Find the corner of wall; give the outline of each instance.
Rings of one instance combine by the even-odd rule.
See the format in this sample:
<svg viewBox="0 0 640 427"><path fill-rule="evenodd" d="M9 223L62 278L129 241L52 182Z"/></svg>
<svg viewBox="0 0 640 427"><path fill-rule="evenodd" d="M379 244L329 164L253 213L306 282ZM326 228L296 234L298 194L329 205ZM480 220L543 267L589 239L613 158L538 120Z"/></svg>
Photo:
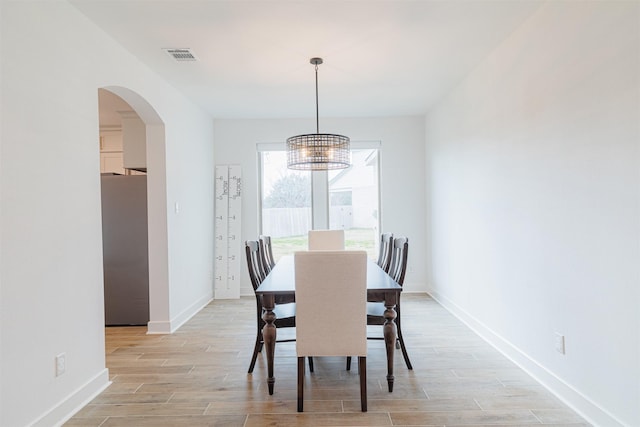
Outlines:
<svg viewBox="0 0 640 427"><path fill-rule="evenodd" d="M199 299L182 312L169 321L150 321L147 325L147 334L172 334L213 300L213 290Z"/></svg>

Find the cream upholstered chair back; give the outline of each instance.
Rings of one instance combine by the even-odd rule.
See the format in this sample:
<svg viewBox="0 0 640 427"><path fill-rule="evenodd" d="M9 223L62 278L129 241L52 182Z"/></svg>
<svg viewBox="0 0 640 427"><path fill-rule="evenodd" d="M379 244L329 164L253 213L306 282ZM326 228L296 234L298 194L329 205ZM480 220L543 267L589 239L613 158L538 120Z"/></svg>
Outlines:
<svg viewBox="0 0 640 427"><path fill-rule="evenodd" d="M367 345L366 334L366 285L367 255L365 251L311 251L295 253L295 278L297 315L296 324L296 348L298 356L366 356Z"/></svg>
<svg viewBox="0 0 640 427"><path fill-rule="evenodd" d="M305 357L322 356L358 356L361 408L363 412L367 412L366 373L367 329L366 299L367 255L366 251L341 251L312 251L295 253L296 322L296 350L298 358L298 411L303 412L304 376L305 369L304 364Z"/></svg>
<svg viewBox="0 0 640 427"><path fill-rule="evenodd" d="M344 230L310 230L308 233L308 248L310 251L325 250L344 250L345 246Z"/></svg>

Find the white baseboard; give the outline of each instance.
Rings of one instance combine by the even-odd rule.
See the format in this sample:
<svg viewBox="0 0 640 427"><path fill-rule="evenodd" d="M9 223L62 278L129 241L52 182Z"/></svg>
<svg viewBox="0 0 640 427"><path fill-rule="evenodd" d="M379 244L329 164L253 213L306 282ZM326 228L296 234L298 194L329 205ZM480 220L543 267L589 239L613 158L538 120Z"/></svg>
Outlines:
<svg viewBox="0 0 640 427"><path fill-rule="evenodd" d="M196 301L171 320L165 321L150 321L147 325L147 334L170 334L174 332L196 314L203 308L212 301L212 294L208 293Z"/></svg>
<svg viewBox="0 0 640 427"><path fill-rule="evenodd" d="M618 427L625 425L612 414L593 401L545 367L530 357L518 348L497 334L477 319L450 300L432 289L429 293L433 299L455 316L498 351L530 375L543 386L590 423L596 426Z"/></svg>
<svg viewBox="0 0 640 427"><path fill-rule="evenodd" d="M32 427L49 427L53 426L57 427L61 426L88 403L108 387L111 383L109 379L108 369L105 368L86 383L42 416L29 425Z"/></svg>
<svg viewBox="0 0 640 427"><path fill-rule="evenodd" d="M403 293L426 293L428 292L428 288L426 282L418 281L409 281L405 280L403 284Z"/></svg>
<svg viewBox="0 0 640 427"><path fill-rule="evenodd" d="M148 322L147 327L147 334L172 334L171 327L171 320L166 321L152 321Z"/></svg>

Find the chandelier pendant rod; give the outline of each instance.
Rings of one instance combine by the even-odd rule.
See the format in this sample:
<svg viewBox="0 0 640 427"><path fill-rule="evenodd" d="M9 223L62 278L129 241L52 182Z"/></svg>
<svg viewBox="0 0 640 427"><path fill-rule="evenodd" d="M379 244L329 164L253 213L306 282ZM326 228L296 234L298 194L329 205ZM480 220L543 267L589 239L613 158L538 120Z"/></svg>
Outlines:
<svg viewBox="0 0 640 427"><path fill-rule="evenodd" d="M315 66L315 86L316 92L316 133L319 134L319 113L318 92L318 64L316 61Z"/></svg>

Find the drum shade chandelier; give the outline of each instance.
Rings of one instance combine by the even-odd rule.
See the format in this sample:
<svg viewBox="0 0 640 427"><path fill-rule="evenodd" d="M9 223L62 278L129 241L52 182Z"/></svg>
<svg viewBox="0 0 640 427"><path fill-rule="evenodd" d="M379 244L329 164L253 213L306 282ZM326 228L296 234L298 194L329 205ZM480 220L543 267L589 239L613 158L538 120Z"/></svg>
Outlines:
<svg viewBox="0 0 640 427"><path fill-rule="evenodd" d="M319 133L319 126L318 101L318 65L323 63L322 58L311 58L310 63L315 66L316 100L316 134L306 134L294 136L287 139L287 165L289 169L302 170L310 170L314 171L323 170L343 169L350 166L350 138L342 135Z"/></svg>

